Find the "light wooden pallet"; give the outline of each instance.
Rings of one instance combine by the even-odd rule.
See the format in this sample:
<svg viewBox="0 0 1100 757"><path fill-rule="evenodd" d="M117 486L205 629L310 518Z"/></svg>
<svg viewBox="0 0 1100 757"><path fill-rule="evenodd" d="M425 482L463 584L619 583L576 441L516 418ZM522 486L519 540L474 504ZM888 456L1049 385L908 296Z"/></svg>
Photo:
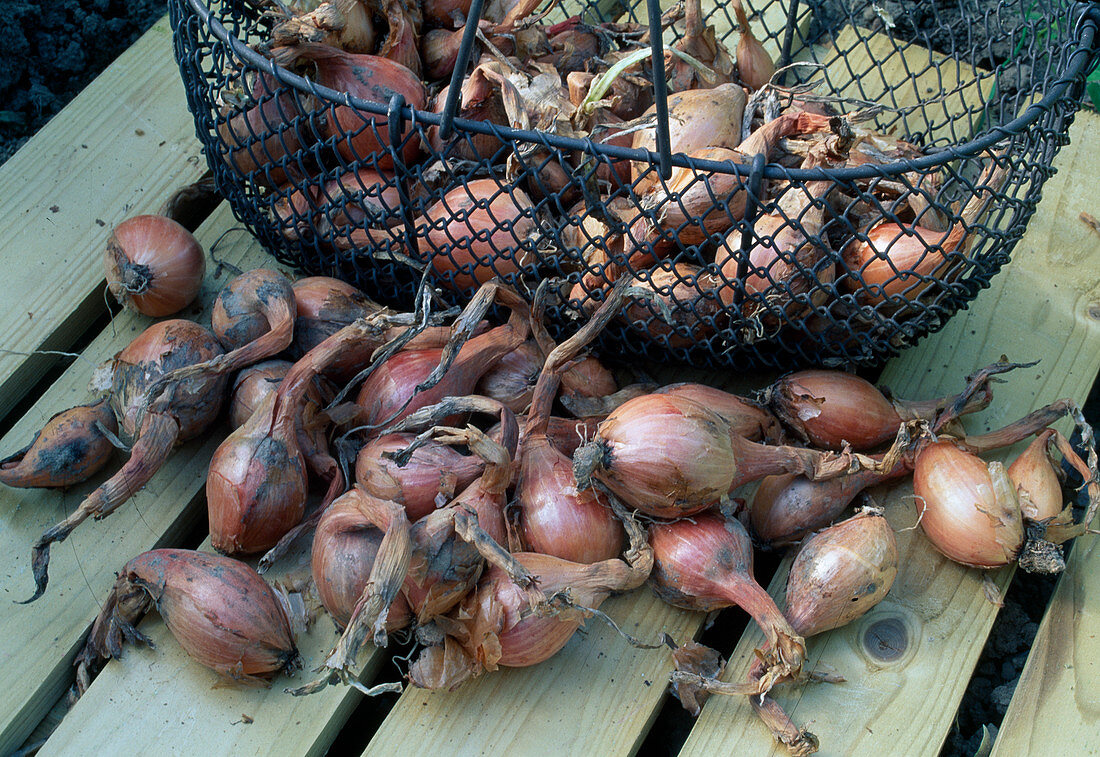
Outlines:
<svg viewBox="0 0 1100 757"><path fill-rule="evenodd" d="M44 262L37 279L24 281L0 311L12 323L29 311L36 327L23 329L19 349L70 346L102 293L101 250L106 232L94 219L110 224L129 214L155 208L170 189L198 175L197 149L162 23L0 170L5 185L38 187L6 204L4 220ZM931 397L957 388L958 376L1005 353L1017 360L1043 358L1041 367L998 388L999 414L978 419L987 426L1061 395L1083 399L1100 366L1100 242L1075 216L1090 207L1089 185L1066 177L1094 175L1100 144L1100 118L1082 114L1056 163L1063 171L1045 186L1043 203L1008 267L964 314L889 365L883 378L902 396ZM825 753L936 752L946 733L996 612L982 592L978 575L939 559L917 531L900 536L906 566L890 599L859 624L811 642L811 656L843 671L849 683L777 693L798 719L820 735ZM545 754L549 744L560 754L631 754L640 747L661 705L671 661L665 652L635 650L594 620L558 657L539 667L486 676L453 695L407 691L371 740L366 753L440 751L447 754ZM137 649L108 666L45 744L42 754L135 753L317 754L327 749L361 700L357 692L336 688L303 700L285 696L281 678L272 689L215 688L215 676L187 659L155 617L142 628L160 643L156 651ZM54 550L49 593L33 605L0 612L0 754L19 747L71 681L71 660L122 562L152 546L175 544L202 515L205 467L217 439L185 445L140 495L105 522L88 524ZM1066 675L1087 681L1088 628L1078 618L1096 610L1097 593L1085 589L1093 550L1082 544L1046 621L1002 734L1004 754L1019 754L1018 743L1073 743L1070 731L1052 733L1028 726L1038 685L1066 687ZM0 539L7 561L0 575L4 598L21 599L30 594L29 546L45 527L76 505L93 483L62 493L0 490ZM114 320L0 441L0 451L15 448L50 414L83 399L91 365L109 358L149 321L125 313ZM770 739L739 700L711 699L682 752L770 751ZM679 640L699 632L702 617L663 606L644 590L609 602L605 608L629 633L651 639L664 630ZM873 622L897 618L911 642L906 653L888 665L861 652L862 632ZM72 134L89 134L87 151L106 157L83 165L70 185L41 170ZM0 414L26 392L41 362L10 356L0 366ZM218 255L246 267L266 260L257 244L240 232L224 239ZM335 638L330 624L319 623L301 643L308 669ZM46 221L30 223L51 196L61 210L73 208L62 240ZM901 489L880 493L896 526L911 525L912 513ZM197 234L207 248L235 223L223 205ZM131 86L141 92L122 96L127 117L142 123L143 136L108 127L122 91ZM363 676L394 679L385 653L373 653ZM757 639L750 632L733 651L731 671L738 674ZM141 140L155 131L166 144L143 154ZM1077 697L1083 734L1094 705ZM207 304L222 282L211 274L202 293ZM15 270L25 254L8 246L2 253ZM116 187L121 203L89 188ZM1058 635L1069 624L1080 652ZM1071 656L1077 669L1063 673Z"/></svg>

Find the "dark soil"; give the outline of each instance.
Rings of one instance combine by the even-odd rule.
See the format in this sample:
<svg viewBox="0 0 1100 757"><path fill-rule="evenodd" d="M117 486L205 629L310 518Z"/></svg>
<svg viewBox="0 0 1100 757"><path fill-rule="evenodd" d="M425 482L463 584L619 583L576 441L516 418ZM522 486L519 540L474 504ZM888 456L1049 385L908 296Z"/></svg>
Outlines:
<svg viewBox="0 0 1100 757"><path fill-rule="evenodd" d="M0 46L5 52L0 58L0 163L4 162L137 38L165 13L165 0L5 0L0 6Z"/></svg>

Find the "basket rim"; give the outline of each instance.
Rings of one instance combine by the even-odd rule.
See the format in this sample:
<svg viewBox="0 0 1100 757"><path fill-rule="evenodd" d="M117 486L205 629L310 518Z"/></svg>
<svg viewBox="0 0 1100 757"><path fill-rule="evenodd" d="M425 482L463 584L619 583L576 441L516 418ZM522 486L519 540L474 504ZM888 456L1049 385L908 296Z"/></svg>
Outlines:
<svg viewBox="0 0 1100 757"><path fill-rule="evenodd" d="M1005 124L992 127L984 134L961 144L944 147L919 158L841 168L789 168L766 162L761 173L762 178L795 181L825 180L839 183L898 176L939 167L953 160L974 158L989 151L1001 140L1019 133L1038 120L1064 98L1072 85L1084 77L1085 69L1095 52L1093 48L1100 22L1082 3L1072 3L1079 8L1075 32L1077 45L1062 76L1056 79L1041 99L1027 107L1021 115ZM365 100L324 86L274 63L241 41L213 16L208 0L185 0L218 40L227 45L238 58L300 92L309 92L327 100L380 116L390 116L394 106ZM536 143L559 150L581 151L594 156L648 163L656 168L660 163L660 152L595 143L588 139L576 139L533 130L522 130L486 122L454 118L454 127L470 133L495 136L505 141ZM749 178L759 169L757 160L747 164L691 158L683 153L672 153L671 166ZM438 127L444 116L402 104L399 115L413 126L418 122Z"/></svg>

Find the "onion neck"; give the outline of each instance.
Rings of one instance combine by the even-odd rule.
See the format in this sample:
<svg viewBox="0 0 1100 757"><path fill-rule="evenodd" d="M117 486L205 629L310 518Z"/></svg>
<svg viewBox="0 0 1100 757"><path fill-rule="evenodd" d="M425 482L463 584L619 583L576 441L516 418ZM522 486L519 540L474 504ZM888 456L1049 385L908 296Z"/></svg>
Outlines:
<svg viewBox="0 0 1100 757"><path fill-rule="evenodd" d="M828 453L810 449L782 445L774 446L751 442L736 434L731 434L730 439L737 461L737 468L732 478L730 491L769 475L788 473L800 474L812 480L823 480L859 471L859 460L846 453Z"/></svg>

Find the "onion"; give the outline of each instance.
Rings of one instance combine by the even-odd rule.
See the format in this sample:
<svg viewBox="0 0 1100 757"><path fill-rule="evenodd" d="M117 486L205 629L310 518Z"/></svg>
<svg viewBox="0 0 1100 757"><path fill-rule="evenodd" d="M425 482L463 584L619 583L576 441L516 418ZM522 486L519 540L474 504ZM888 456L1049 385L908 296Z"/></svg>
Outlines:
<svg viewBox="0 0 1100 757"><path fill-rule="evenodd" d="M543 357L534 341L529 340L502 357L479 381L476 388L476 393L499 401L516 413L524 412L530 403L538 376L543 364Z"/></svg>
<svg viewBox="0 0 1100 757"><path fill-rule="evenodd" d="M541 347L550 349L537 382L525 426L525 433L520 458L520 475L515 494L519 509L522 538L528 550L554 556L576 563L594 563L611 559L620 553L625 535L622 526L607 504L591 488L578 488L569 459L551 444L547 432L552 404L559 386L562 371L603 329L622 305L624 286L617 285L587 323L560 346L554 346L541 321L542 297L537 297L534 331Z"/></svg>
<svg viewBox="0 0 1100 757"><path fill-rule="evenodd" d="M732 149L741 142L741 121L747 98L744 90L739 85L728 83L712 89L694 90L670 94L668 100L671 154L683 153L690 154L707 147ZM632 163L633 190L640 196L659 183L657 172L650 163ZM633 149L656 150L656 127L648 127L634 132ZM645 111L645 116L656 118L655 105Z"/></svg>
<svg viewBox="0 0 1100 757"><path fill-rule="evenodd" d="M677 245L683 246L706 243L712 234L724 232L743 217L747 202L746 181L738 175L726 173L706 173L690 168L674 168L670 179L660 184L646 185L646 194L639 204L647 212L637 219L631 230L632 237L640 243L650 243L660 252L669 251ZM818 131L828 126L830 118L805 112L787 112L764 124L753 132L742 142L729 143L716 137L712 140L696 137L703 143L686 151L694 159L750 164L757 154L769 155L781 139L793 135ZM717 93L728 86L741 91L737 85L728 84L711 90L696 90L702 94ZM700 128L693 120L689 129ZM644 191L636 182L635 191ZM669 102L671 120L672 97Z"/></svg>
<svg viewBox="0 0 1100 757"><path fill-rule="evenodd" d="M209 467L206 489L211 542L215 549L229 554L248 554L286 545L279 541L303 518L308 481L306 462L297 436L303 399L317 376L350 348L357 348L362 341L378 339L378 332L388 326L388 320L380 314L377 319L359 320L341 330L309 352L291 368L274 395L268 397L246 423L227 437L214 453ZM333 460L326 470L332 479L318 514L329 504L343 486L343 474ZM270 555L265 558L265 565L275 558Z"/></svg>
<svg viewBox="0 0 1100 757"><path fill-rule="evenodd" d="M272 57L275 63L287 67L313 67L314 78L320 85L386 106L394 94L401 94L409 107L422 110L426 102L426 93L417 75L406 66L385 57L349 53L321 44L308 43L274 49ZM374 161L377 168L393 168L393 160L388 150L390 141L386 117L361 112L347 105L329 104L323 127L325 136L335 141L336 148L342 158L348 161ZM407 137L400 149L405 163L413 163L419 150L418 140Z"/></svg>
<svg viewBox="0 0 1100 757"><path fill-rule="evenodd" d="M815 534L803 543L791 566L787 582L785 615L798 633L807 638L847 624L861 616L884 599L890 590L898 572L898 556L895 536L887 520L880 513L865 511Z"/></svg>
<svg viewBox="0 0 1100 757"><path fill-rule="evenodd" d="M913 480L917 511L922 529L936 548L952 560L972 567L987 568L1001 567L1015 561L1024 547L1025 532L1016 492L1002 464L996 462L987 464L978 457L959 448L948 440L926 445L916 457Z"/></svg>
<svg viewBox="0 0 1100 757"><path fill-rule="evenodd" d="M1038 523L1059 517L1063 511L1063 501L1061 485L1053 460L1050 448L1055 431L1048 429L1037 436L1021 454L1008 467L1007 474L1015 487L1022 514L1029 521Z"/></svg>
<svg viewBox="0 0 1100 757"><path fill-rule="evenodd" d="M403 589L404 594L416 614L418 624L422 625L449 611L472 590L481 574L486 558L507 568L512 559L500 544L506 540L504 509L507 503L507 490L512 477L512 461L519 430L511 412L504 408L502 414L506 428L504 445L498 445L472 426L464 430L441 427L436 429L448 443L464 443L486 461L484 472L444 507L429 514L412 527L411 536L414 547ZM517 566L512 576L519 576L523 570Z"/></svg>
<svg viewBox="0 0 1100 757"><path fill-rule="evenodd" d="M447 396L462 396L471 392L481 377L499 360L527 340L529 307L518 294L501 285L489 283L482 287L467 306L459 320L464 326L455 333L464 340L468 331L476 328L489 304L498 300L513 310L509 323L491 330L464 343L460 339L441 350L409 350L396 353L384 361L364 382L355 401L362 409L359 417L363 423L377 427L397 421ZM426 387L430 377L438 382Z"/></svg>
<svg viewBox="0 0 1100 757"><path fill-rule="evenodd" d="M973 239L969 232L1007 176L1007 170L993 163L976 183L980 188L964 207L959 220L946 232L913 225L902 225L887 221L880 221L859 238L853 239L843 250L844 264L851 273L842 279L845 289L855 294L862 304L876 305L899 297L911 301L936 292L937 281L949 277L951 265L959 265L957 253L964 253Z"/></svg>
<svg viewBox="0 0 1100 757"><path fill-rule="evenodd" d="M147 316L160 317L175 314L193 302L200 291L205 273L205 258L202 248L192 234L175 221L160 215L140 215L125 220L115 227L108 242L105 254L108 286L112 294L121 304Z"/></svg>
<svg viewBox="0 0 1100 757"><path fill-rule="evenodd" d="M461 27L464 23L471 5L470 0L427 0L419 4L425 23L437 26L443 26L449 28Z"/></svg>
<svg viewBox="0 0 1100 757"><path fill-rule="evenodd" d="M110 460L114 447L106 432L116 435L118 427L114 413L104 398L93 403L64 410L52 416L26 447L0 460L0 483L14 487L32 488L47 487L66 487L86 480L100 470Z"/></svg>
<svg viewBox="0 0 1100 757"><path fill-rule="evenodd" d="M676 395L700 403L724 419L733 432L751 441L764 441L775 444L783 440L783 431L777 419L764 407L752 400L703 384L686 382L667 385L656 390L656 394Z"/></svg>
<svg viewBox="0 0 1100 757"><path fill-rule="evenodd" d="M403 0L372 0L385 16L388 27L387 35L377 51L379 56L399 63L419 78L421 71L421 61L419 53L419 29L422 19L421 9L418 4L408 3Z"/></svg>
<svg viewBox="0 0 1100 757"><path fill-rule="evenodd" d="M229 419L231 428L236 429L243 425L252 415L266 397L275 393L279 384L294 364L284 360L269 360L254 365L238 373L230 393Z"/></svg>
<svg viewBox="0 0 1100 757"><path fill-rule="evenodd" d="M266 683L279 671L291 672L301 665L291 625L283 602L252 568L235 560L217 555L181 549L158 549L141 554L124 565L77 660L78 691L86 690L91 674L108 659L121 656L124 642L153 643L135 627L143 614L154 605L171 633L192 658L226 678L245 683Z"/></svg>
<svg viewBox="0 0 1100 757"><path fill-rule="evenodd" d="M292 352L298 356L303 355L342 328L361 318L384 312L384 308L351 285L331 277L307 277L294 282L293 289L296 305L296 314ZM370 341L362 345L362 350L349 349L342 356L326 369L326 373L342 381L348 380L365 365L381 342Z"/></svg>
<svg viewBox="0 0 1100 757"><path fill-rule="evenodd" d="M550 615L538 612L528 590L517 585L504 570L493 565L482 578L477 588L448 620L455 633L447 636L444 645L426 648L409 670L409 680L415 687L453 690L473 676L502 667L524 667L537 664L556 654L583 623L583 614L573 611ZM549 596L568 590L573 605L595 609L612 593L630 590L643 583L652 566L652 552L645 547L636 553L633 564L617 559L583 565L536 553L519 553L514 556L532 575L538 576L538 589Z"/></svg>
<svg viewBox="0 0 1100 757"><path fill-rule="evenodd" d="M681 517L702 511L739 486L775 473L800 472L819 480L850 472L854 461L848 454L832 455L812 450L783 446L767 446L751 442L733 431L722 417L694 401L674 395L649 394L626 401L599 425L595 439L577 450L574 456L574 472L579 488L588 488L595 478L637 510L658 517Z"/></svg>
<svg viewBox="0 0 1100 757"><path fill-rule="evenodd" d="M503 187L496 179L475 179L452 189L414 222L420 241L420 257L427 261L440 283L455 291L464 291L497 277L507 280L534 260L532 238L537 230L530 198L518 187ZM404 248L405 240L390 230L355 229L346 240L337 239L335 244L353 249L369 249L392 245ZM400 254L412 256L410 250Z"/></svg>
<svg viewBox="0 0 1100 757"><path fill-rule="evenodd" d="M839 449L846 443L858 450L871 449L894 438L903 421L893 403L871 383L853 374L831 370L807 370L788 375L775 382L766 392L766 403L788 428L815 447L826 449Z"/></svg>
<svg viewBox="0 0 1100 757"><path fill-rule="evenodd" d="M767 655L763 664L770 670L769 682L797 676L802 666L806 652L803 638L788 622L769 595L754 579L752 545L748 534L738 521L713 512L705 512L692 518L649 526L649 542L654 551L654 569L649 581L656 595L673 606L704 612L735 606L741 607L751 615L765 634Z"/></svg>
<svg viewBox="0 0 1100 757"><path fill-rule="evenodd" d="M913 401L890 397L862 378L842 371L820 370L801 371L782 377L765 391L765 403L793 434L816 447L824 449L840 449L847 443L857 450L871 449L893 439L904 420L922 420L942 426L945 414L949 412L954 417L984 409L992 399L988 377L1009 370L1019 365L1001 362L990 365L970 377L969 387L965 393L926 401Z"/></svg>
<svg viewBox="0 0 1100 757"><path fill-rule="evenodd" d="M404 507L410 521L415 522L437 508L437 499L441 496L448 500L475 480L482 473L485 463L479 456L462 454L445 444L430 439L416 449L404 464L399 464L390 455L407 448L416 437L409 433L392 433L373 439L361 448L356 459L355 474L356 482L366 492L378 498L394 501Z"/></svg>
<svg viewBox="0 0 1100 757"><path fill-rule="evenodd" d="M487 75L484 65L477 65L462 82L456 117L507 126L510 122L499 85ZM463 134L446 143L439 137L439 126L428 126L426 133L427 141L433 152L458 160L502 162L507 154L503 140L491 134ZM433 78L447 78L454 66L463 29L452 32L435 30L425 37L425 47L431 41L433 58L430 65L439 73L446 69L447 73ZM449 84L440 90L433 101L432 112L442 116L449 91Z"/></svg>
<svg viewBox="0 0 1100 757"><path fill-rule="evenodd" d="M271 38L274 46L290 45L302 42L322 43L354 53L371 53L375 46L375 32L371 8L361 0L326 0L310 11L283 21L272 29Z"/></svg>
<svg viewBox="0 0 1100 757"><path fill-rule="evenodd" d="M798 541L810 533L829 524L849 506L859 493L871 487L908 473L910 467L900 462L888 471L863 471L823 481L814 481L797 474L772 475L764 478L755 492L749 512L754 535L761 543L774 547Z"/></svg>
<svg viewBox="0 0 1100 757"><path fill-rule="evenodd" d="M267 269L255 269L240 274L226 284L215 300L211 316L211 327L221 343L229 352L209 366L221 372L228 373L273 355L287 348L292 342L296 305L290 281L281 273Z"/></svg>
<svg viewBox="0 0 1100 757"><path fill-rule="evenodd" d="M366 501L366 495L359 487L355 487L336 499L323 515L316 530L311 551L311 572L322 603L341 630L346 627L357 603L367 587L371 572L385 533L369 516L375 504ZM386 630L392 631L405 627L411 619L409 608L403 597L397 595L387 615Z"/></svg>
<svg viewBox="0 0 1100 757"><path fill-rule="evenodd" d="M706 340L714 331L714 324L721 308L717 297L705 295L703 268L688 263L663 261L657 267L641 272L635 279L632 286L634 291L644 290L647 295L633 300L623 311L622 318L633 330L641 332L653 341L674 348L690 347Z"/></svg>
<svg viewBox="0 0 1100 757"><path fill-rule="evenodd" d="M736 18L740 35L736 51L737 70L739 79L751 90L757 90L769 83L776 70L774 61L758 40L754 37L742 4L741 0L731 0Z"/></svg>
<svg viewBox="0 0 1100 757"><path fill-rule="evenodd" d="M88 495L71 515L46 531L35 543L32 554L32 570L36 584L36 592L27 602L37 599L45 590L48 580L49 548L54 541L62 541L89 516L106 517L148 482L164 462L174 445L201 434L218 416L225 394L226 376L203 370L192 376L178 378L180 368L207 361L223 353L215 336L202 326L186 320L167 320L152 325L116 355L110 366L111 385L110 403L123 433L134 439L129 460L109 479Z"/></svg>
<svg viewBox="0 0 1100 757"><path fill-rule="evenodd" d="M285 86L270 73L259 71L251 82L246 82L246 93L253 104L246 109L223 111L217 123L217 133L229 148L226 159L230 166L247 179L267 187L277 187L288 183L287 165L291 157L311 146L316 140L319 127L327 122L325 114L314 115L315 120L312 124L302 116L315 109L317 100L310 95L303 95Z"/></svg>

